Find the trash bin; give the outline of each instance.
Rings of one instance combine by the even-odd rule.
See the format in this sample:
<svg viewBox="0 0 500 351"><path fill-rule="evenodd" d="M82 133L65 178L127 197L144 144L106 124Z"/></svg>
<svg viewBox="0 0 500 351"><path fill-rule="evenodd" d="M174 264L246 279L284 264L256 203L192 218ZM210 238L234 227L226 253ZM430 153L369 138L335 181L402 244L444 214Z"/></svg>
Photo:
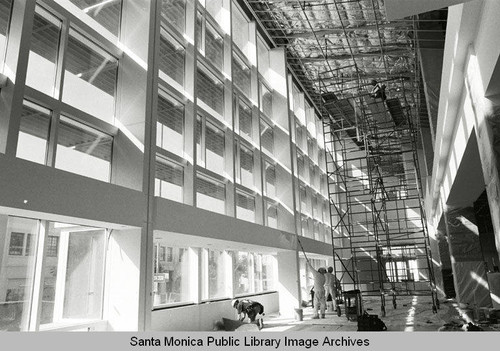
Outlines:
<svg viewBox="0 0 500 351"><path fill-rule="evenodd" d="M344 304L345 310L345 314L348 320L357 321L358 317L362 315L363 311L361 296L361 291L357 289L343 292Z"/></svg>

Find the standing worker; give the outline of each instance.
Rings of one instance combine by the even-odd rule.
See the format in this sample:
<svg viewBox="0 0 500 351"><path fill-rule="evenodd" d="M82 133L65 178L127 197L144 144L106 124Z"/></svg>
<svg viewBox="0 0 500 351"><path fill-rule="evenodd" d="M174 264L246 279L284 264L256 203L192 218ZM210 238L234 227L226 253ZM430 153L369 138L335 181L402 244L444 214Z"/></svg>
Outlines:
<svg viewBox="0 0 500 351"><path fill-rule="evenodd" d="M325 318L326 301L325 294L325 287L324 289L325 282L325 278L324 274L326 273L326 268L321 267L317 270L311 265L309 261L307 261L313 275L314 279L314 314L313 319L318 319L319 317L318 312L318 308L321 312L321 318Z"/></svg>
<svg viewBox="0 0 500 351"><path fill-rule="evenodd" d="M324 286L325 290L325 294L327 301L328 312L329 311L336 311L336 280L337 280L334 274L332 274L333 270L333 267L328 267L328 272L324 274L325 278L325 282ZM328 296L330 295L331 297L331 301L328 301Z"/></svg>

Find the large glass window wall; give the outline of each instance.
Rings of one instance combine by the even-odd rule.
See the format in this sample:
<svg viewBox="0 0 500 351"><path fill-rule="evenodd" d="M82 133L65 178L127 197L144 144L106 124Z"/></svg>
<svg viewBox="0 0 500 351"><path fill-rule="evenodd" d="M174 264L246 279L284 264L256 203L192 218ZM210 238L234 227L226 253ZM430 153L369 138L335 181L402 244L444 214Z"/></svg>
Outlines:
<svg viewBox="0 0 500 351"><path fill-rule="evenodd" d="M88 227L66 223L41 221L35 219L1 216L4 226L0 228L2 236L2 251L6 253L0 267L0 330L24 331L50 328L94 321L102 319L105 243L106 229ZM35 272L43 272L38 280ZM33 312L34 306L39 306L37 312Z"/></svg>

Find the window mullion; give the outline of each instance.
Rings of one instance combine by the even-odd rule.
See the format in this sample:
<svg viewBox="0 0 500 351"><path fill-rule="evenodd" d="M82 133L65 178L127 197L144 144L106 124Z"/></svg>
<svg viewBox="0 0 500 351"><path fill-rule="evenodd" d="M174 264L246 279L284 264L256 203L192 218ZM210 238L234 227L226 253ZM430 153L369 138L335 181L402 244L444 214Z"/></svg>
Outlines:
<svg viewBox="0 0 500 351"><path fill-rule="evenodd" d="M56 74L55 91L54 97L61 102L62 96L64 81L64 76L66 61L66 56L69 34L69 22L67 19L63 19L61 29L61 35L58 54Z"/></svg>
<svg viewBox="0 0 500 351"><path fill-rule="evenodd" d="M38 236L36 251L35 265L33 275L33 287L30 310L30 315L28 323L28 331L38 331L40 324L40 317L42 308L43 288L43 278L45 274L44 254L46 250L49 222L47 221L39 221Z"/></svg>

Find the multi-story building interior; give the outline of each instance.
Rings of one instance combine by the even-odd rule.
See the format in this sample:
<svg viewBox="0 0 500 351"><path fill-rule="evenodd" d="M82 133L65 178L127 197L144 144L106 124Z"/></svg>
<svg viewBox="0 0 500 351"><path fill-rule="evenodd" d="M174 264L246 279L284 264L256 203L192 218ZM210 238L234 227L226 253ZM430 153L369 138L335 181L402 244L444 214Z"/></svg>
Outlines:
<svg viewBox="0 0 500 351"><path fill-rule="evenodd" d="M500 190L497 155L500 52L499 2L495 0L442 0L413 2L409 0L51 0L0 0L0 330L27 331L63 330L130 331L169 330L211 330L216 320L235 317L231 300L244 296L264 303L267 312L293 317L308 299L313 280L307 260L316 268L332 266L345 291L358 288L363 296L379 296L381 314L391 301L396 307L398 295L429 296L436 310L440 300L453 296L461 304L500 308ZM372 93L372 80L385 90L383 96Z"/></svg>

